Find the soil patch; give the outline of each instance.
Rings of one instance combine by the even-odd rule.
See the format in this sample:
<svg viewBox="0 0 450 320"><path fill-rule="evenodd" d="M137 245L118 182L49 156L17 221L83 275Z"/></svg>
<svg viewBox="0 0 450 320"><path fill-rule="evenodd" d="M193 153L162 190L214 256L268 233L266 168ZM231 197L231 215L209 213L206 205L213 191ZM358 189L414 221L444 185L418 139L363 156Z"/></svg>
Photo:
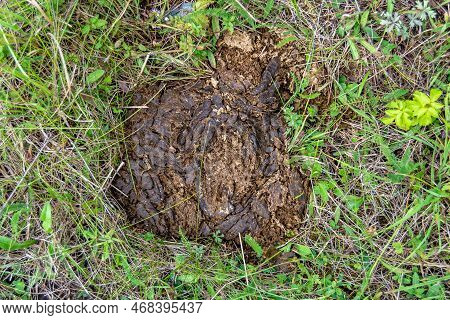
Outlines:
<svg viewBox="0 0 450 320"><path fill-rule="evenodd" d="M216 56L218 69L211 78L176 84L154 98L147 109L142 110L129 121L126 129L130 140L127 144L128 163L119 173L114 183L115 195L134 220L155 233L167 237L179 237L181 231L189 238L205 237L219 231L226 240L238 241L239 234L244 235L248 233L265 246L278 243L291 233L295 234L300 225L309 193L305 179L297 168L291 168L287 163L285 125L280 108L280 98L289 96L289 72L300 73L300 65L304 58L295 47L288 46L278 49L275 44L280 40L273 34L251 34L235 32L222 40Z"/></svg>

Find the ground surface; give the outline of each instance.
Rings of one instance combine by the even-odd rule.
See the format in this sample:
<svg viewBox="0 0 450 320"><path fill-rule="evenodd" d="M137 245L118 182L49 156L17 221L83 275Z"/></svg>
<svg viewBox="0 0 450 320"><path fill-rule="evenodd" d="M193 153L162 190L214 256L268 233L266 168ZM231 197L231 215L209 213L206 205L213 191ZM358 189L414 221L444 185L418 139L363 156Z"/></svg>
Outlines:
<svg viewBox="0 0 450 320"><path fill-rule="evenodd" d="M444 299L450 297L449 205L450 175L449 90L450 71L449 1L381 0L364 1L336 0L234 0L196 1L192 12L179 12L179 0L133 0L91 1L43 0L36 1L0 0L0 299L54 298L157 299ZM277 224L274 238L243 237L242 242L228 241L214 229L226 219L218 217L210 224L211 234L198 240L178 233L177 224L165 224L143 217L150 227L138 223L138 204L164 209L178 197L199 208L176 212L184 218L195 212L199 220L229 208L247 207L250 212L259 212L256 223L269 222L291 204L299 206L300 219L284 232ZM429 97L431 89L441 108L424 110L433 120L425 125L411 125L407 109L390 111L400 121L386 121L389 102L412 100L417 90ZM130 206L111 188L119 173L124 179L127 171L135 175L135 204ZM157 146L149 130L175 124L176 116L187 122L178 123ZM276 88L263 79L264 69L280 60ZM277 194L268 187L273 182L289 197L276 211L270 198ZM287 191L292 181L300 182L304 195L293 202L290 197L301 190ZM149 158L137 157L139 145L151 150ZM157 176L165 192L155 192L152 174ZM189 139L193 128L210 142ZM269 161L274 181L258 165ZM202 123L215 127L213 136L205 135ZM153 168L140 175L132 172L140 169L143 163ZM167 118L152 118L152 112L168 112ZM132 198L129 181L120 187ZM253 195L247 183L260 183ZM226 112L219 114L221 100L212 96L220 95ZM171 179L171 175L187 187L183 190ZM236 166L230 177L223 167ZM137 133L129 129L140 124L145 126ZM186 139L174 140L186 128ZM200 110L187 112L192 103ZM227 198L218 189L228 188ZM210 114L202 120L201 110ZM219 140L224 133L231 139ZM255 224L245 222L244 229Z"/></svg>
<svg viewBox="0 0 450 320"><path fill-rule="evenodd" d="M225 37L218 51L217 58L219 66L211 78L181 83L157 96L140 96L141 103L152 100L147 109L133 114L126 136L131 140L127 154L130 160L120 173L114 185L121 192L116 192L127 211L133 214L135 219L157 234L176 238L182 232L192 239L209 236L219 231L228 240L239 241L239 234L250 234L263 245L274 245L286 239L286 233L297 234L309 194L305 177L297 169L289 167L288 160L285 123L281 113L281 102L279 96L282 92L289 95L286 85L286 65L292 66L292 61L300 60L298 51L291 47L276 50L275 45L279 40L269 33L260 35L236 32Z"/></svg>

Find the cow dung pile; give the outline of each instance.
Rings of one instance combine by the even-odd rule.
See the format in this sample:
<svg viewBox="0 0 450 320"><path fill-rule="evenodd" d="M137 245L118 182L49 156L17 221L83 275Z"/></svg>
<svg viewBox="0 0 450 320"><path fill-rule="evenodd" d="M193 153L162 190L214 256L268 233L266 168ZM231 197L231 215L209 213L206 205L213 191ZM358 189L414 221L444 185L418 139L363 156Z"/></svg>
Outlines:
<svg viewBox="0 0 450 320"><path fill-rule="evenodd" d="M171 83L170 87L153 96L147 107L134 114L126 125L126 153L125 163L113 182L113 193L134 222L158 235L168 238L178 238L182 233L190 240L215 235L231 241L239 241L239 236L249 234L260 243L266 246L279 243L288 236L296 233L301 223L309 194L308 186L305 178L298 169L288 164L287 143L285 135L286 124L281 111L283 96L289 96L289 72L299 73L301 61L305 60L295 47L286 46L281 49L276 46L278 36L271 34L253 34L236 32L223 38L216 53L217 67L213 75L205 79ZM139 94L142 101L150 98L143 91ZM155 90L146 90L154 94Z"/></svg>

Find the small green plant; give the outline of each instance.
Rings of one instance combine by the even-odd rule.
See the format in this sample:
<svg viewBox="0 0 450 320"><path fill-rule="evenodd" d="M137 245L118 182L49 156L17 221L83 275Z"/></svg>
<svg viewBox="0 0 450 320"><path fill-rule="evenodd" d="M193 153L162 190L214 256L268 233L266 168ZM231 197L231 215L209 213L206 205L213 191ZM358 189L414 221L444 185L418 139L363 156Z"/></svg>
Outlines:
<svg viewBox="0 0 450 320"><path fill-rule="evenodd" d="M385 27L385 31L386 33L390 33L395 32L396 36L400 36L403 38L407 38L408 36L408 31L406 27L401 19L401 16L396 12L391 13L389 12L385 12L381 14L381 18L380 25Z"/></svg>
<svg viewBox="0 0 450 320"><path fill-rule="evenodd" d="M231 33L235 32L234 31L235 17L234 15L225 15L223 18L222 22L223 30L225 30Z"/></svg>
<svg viewBox="0 0 450 320"><path fill-rule="evenodd" d="M429 1L427 0L423 0L425 1L417 1L416 4L415 8L416 10L415 14L420 21L424 22L428 19L433 19L436 17L436 13L429 5Z"/></svg>
<svg viewBox="0 0 450 320"><path fill-rule="evenodd" d="M211 66L215 69L216 65L214 54L216 47L216 43L221 33L227 31L231 33L234 31L235 17L233 14L226 11L224 9L212 7L215 1L211 0L199 0L190 5L182 14L179 10L175 10L166 17L167 21L176 29L183 32L177 39L178 45L180 50L188 55L192 58L195 65L199 65L200 61L208 60ZM164 30L161 32L168 32L171 30Z"/></svg>
<svg viewBox="0 0 450 320"><path fill-rule="evenodd" d="M430 7L428 0L422 1L417 1L415 6L409 12L404 18L400 13L394 12L393 1L390 1L392 4L388 10L380 15L381 19L380 21L380 25L385 27L385 32L390 34L394 33L398 36L400 36L404 39L409 38L409 32L413 29L417 27L420 31L423 26L429 21L433 24L433 20L436 16L436 12ZM407 21L409 23L406 25L403 20Z"/></svg>
<svg viewBox="0 0 450 320"><path fill-rule="evenodd" d="M295 136L295 134L299 129L300 131L304 120L304 117L295 111L293 106L288 106L283 110L284 114L284 118L287 124L286 135L286 136L291 137Z"/></svg>
<svg viewBox="0 0 450 320"><path fill-rule="evenodd" d="M426 0L424 1L418 1L417 0L416 5L412 11L412 13L407 15L409 22L409 28L412 29L416 27L420 30L428 20L432 21L436 16L436 12L429 6L429 2L430 1Z"/></svg>
<svg viewBox="0 0 450 320"><path fill-rule="evenodd" d="M215 243L217 244L221 244L223 240L224 236L220 231L221 230L219 230L215 231L212 235L212 237Z"/></svg>
<svg viewBox="0 0 450 320"><path fill-rule="evenodd" d="M438 102L442 94L442 91L435 89L431 89L429 95L419 91L415 91L413 95L413 100L397 100L390 102L387 106L388 108L385 112L387 116L381 119L383 123L388 125L394 123L401 129L406 131L415 125L426 126L432 123L434 119L439 116L439 111L444 105Z"/></svg>
<svg viewBox="0 0 450 320"><path fill-rule="evenodd" d="M82 34L85 35L89 34L91 30L101 30L105 28L107 24L107 21L99 18L99 15L96 15L88 20L88 23L83 26L81 30Z"/></svg>
<svg viewBox="0 0 450 320"><path fill-rule="evenodd" d="M437 103L443 92L437 89L432 89L429 96L421 92L417 91L414 94L414 100L410 103L414 110L414 114L417 118L419 125L424 126L431 124L434 118L437 118L439 114L439 111L444 105L438 102Z"/></svg>
<svg viewBox="0 0 450 320"><path fill-rule="evenodd" d="M417 124L412 117L413 115L413 111L410 104L407 103L407 101L398 100L390 102L387 106L389 109L386 110L386 117L382 118L382 122L386 124L390 124L394 122L401 129L405 130L409 130L411 126Z"/></svg>

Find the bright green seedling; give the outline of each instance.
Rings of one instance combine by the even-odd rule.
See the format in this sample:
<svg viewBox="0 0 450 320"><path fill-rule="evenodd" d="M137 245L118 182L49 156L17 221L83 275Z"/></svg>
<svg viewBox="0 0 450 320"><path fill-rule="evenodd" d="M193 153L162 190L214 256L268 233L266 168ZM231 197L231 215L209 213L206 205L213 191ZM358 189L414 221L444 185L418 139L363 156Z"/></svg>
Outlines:
<svg viewBox="0 0 450 320"><path fill-rule="evenodd" d="M411 106L407 101L398 100L390 102L387 106L389 109L385 112L387 116L381 119L383 123L388 125L394 122L401 129L406 131L408 130L417 123L413 117L413 110Z"/></svg>
<svg viewBox="0 0 450 320"><path fill-rule="evenodd" d="M410 103L414 110L414 114L417 118L418 124L422 126L426 126L432 123L433 119L438 117L439 111L443 106L443 104L437 102L442 95L442 91L435 89L431 89L429 96L421 92L417 91L414 94L414 100Z"/></svg>
<svg viewBox="0 0 450 320"><path fill-rule="evenodd" d="M107 23L107 21L103 19L100 19L98 15L95 16L89 19L88 23L83 26L81 30L82 34L85 35L89 34L91 30L102 30L106 27Z"/></svg>
<svg viewBox="0 0 450 320"><path fill-rule="evenodd" d="M431 89L429 96L419 91L415 91L413 95L413 100L397 100L390 102L387 106L386 115L387 116L381 119L383 123L388 125L394 123L401 129L406 131L415 125L426 126L432 123L434 119L439 116L439 111L444 105L438 102L437 102L442 95L442 91L435 89Z"/></svg>

